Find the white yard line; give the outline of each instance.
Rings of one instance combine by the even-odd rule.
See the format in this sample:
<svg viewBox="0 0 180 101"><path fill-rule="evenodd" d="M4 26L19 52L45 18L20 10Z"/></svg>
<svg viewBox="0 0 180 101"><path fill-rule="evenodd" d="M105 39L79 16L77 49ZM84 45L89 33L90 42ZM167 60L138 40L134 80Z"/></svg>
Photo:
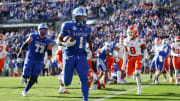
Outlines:
<svg viewBox="0 0 180 101"><path fill-rule="evenodd" d="M137 90L137 88L132 88L134 89L130 89L126 91L122 92L116 93L112 95L105 97L94 100L95 101L103 101L103 100L112 98L116 96L120 95L133 91ZM143 88L150 86L151 85L147 85L145 86L140 87ZM142 91L142 93L143 93L143 92Z"/></svg>

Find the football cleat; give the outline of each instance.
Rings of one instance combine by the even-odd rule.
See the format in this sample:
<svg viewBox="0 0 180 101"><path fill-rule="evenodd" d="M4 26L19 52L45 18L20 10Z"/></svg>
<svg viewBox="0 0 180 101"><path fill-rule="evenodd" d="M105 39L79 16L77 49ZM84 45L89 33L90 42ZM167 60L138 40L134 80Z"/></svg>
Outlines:
<svg viewBox="0 0 180 101"><path fill-rule="evenodd" d="M176 82L175 85L179 85L180 83L178 82Z"/></svg>
<svg viewBox="0 0 180 101"><path fill-rule="evenodd" d="M98 89L98 85L96 84L95 83L91 89L90 87L90 90L94 90Z"/></svg>
<svg viewBox="0 0 180 101"><path fill-rule="evenodd" d="M27 92L26 91L22 91L22 96L25 97L27 96Z"/></svg>
<svg viewBox="0 0 180 101"><path fill-rule="evenodd" d="M174 78L171 78L170 81L171 83L175 81Z"/></svg>
<svg viewBox="0 0 180 101"><path fill-rule="evenodd" d="M57 91L61 94L71 94L67 91L66 91L64 87L60 87L59 91Z"/></svg>
<svg viewBox="0 0 180 101"><path fill-rule="evenodd" d="M141 88L138 88L137 91L138 96L140 94L142 94Z"/></svg>
<svg viewBox="0 0 180 101"><path fill-rule="evenodd" d="M162 80L165 82L167 82L167 79Z"/></svg>
<svg viewBox="0 0 180 101"><path fill-rule="evenodd" d="M157 80L156 79L154 83L156 84L159 84L159 81Z"/></svg>
<svg viewBox="0 0 180 101"><path fill-rule="evenodd" d="M126 84L128 82L125 80L121 80L116 82L118 83L116 84Z"/></svg>

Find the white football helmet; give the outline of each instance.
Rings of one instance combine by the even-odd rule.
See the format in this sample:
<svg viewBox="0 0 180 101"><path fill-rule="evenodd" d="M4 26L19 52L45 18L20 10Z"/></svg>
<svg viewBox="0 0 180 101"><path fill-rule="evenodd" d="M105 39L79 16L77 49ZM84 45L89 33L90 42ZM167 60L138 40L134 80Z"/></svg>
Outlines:
<svg viewBox="0 0 180 101"><path fill-rule="evenodd" d="M75 8L72 13L72 20L76 23L77 23L78 26L83 27L86 23L87 17L86 10L85 12L84 8L80 7L76 8ZM77 18L80 17L82 18Z"/></svg>
<svg viewBox="0 0 180 101"><path fill-rule="evenodd" d="M113 45L112 41L106 41L105 44L104 48L105 46L105 49L112 49Z"/></svg>
<svg viewBox="0 0 180 101"><path fill-rule="evenodd" d="M138 33L138 29L136 27L132 26L130 26L127 30L127 36L129 40L130 40L135 37L136 37Z"/></svg>
<svg viewBox="0 0 180 101"><path fill-rule="evenodd" d="M169 40L168 39L164 39L162 42L163 45L168 45L169 44Z"/></svg>

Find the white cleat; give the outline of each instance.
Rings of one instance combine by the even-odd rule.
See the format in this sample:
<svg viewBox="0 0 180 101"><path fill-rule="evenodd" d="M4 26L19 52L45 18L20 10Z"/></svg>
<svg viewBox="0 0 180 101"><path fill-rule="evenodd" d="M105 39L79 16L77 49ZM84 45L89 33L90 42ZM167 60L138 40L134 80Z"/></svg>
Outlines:
<svg viewBox="0 0 180 101"><path fill-rule="evenodd" d="M71 94L67 91L66 91L64 87L60 87L59 91L57 91L61 94Z"/></svg>
<svg viewBox="0 0 180 101"><path fill-rule="evenodd" d="M141 88L138 88L137 91L138 96L140 94L142 94Z"/></svg>
<svg viewBox="0 0 180 101"><path fill-rule="evenodd" d="M26 91L22 91L22 96L25 97L27 96L27 92Z"/></svg>
<svg viewBox="0 0 180 101"><path fill-rule="evenodd" d="M167 82L167 79L164 79L164 82Z"/></svg>
<svg viewBox="0 0 180 101"><path fill-rule="evenodd" d="M98 89L98 85L96 84L94 84L92 89L91 87L90 90L97 90Z"/></svg>
<svg viewBox="0 0 180 101"><path fill-rule="evenodd" d="M155 84L159 84L159 81L157 80L155 80Z"/></svg>
<svg viewBox="0 0 180 101"><path fill-rule="evenodd" d="M126 84L128 82L125 80L121 80L116 82L118 83L116 84Z"/></svg>
<svg viewBox="0 0 180 101"><path fill-rule="evenodd" d="M176 82L175 85L179 85L180 83L178 82Z"/></svg>
<svg viewBox="0 0 180 101"><path fill-rule="evenodd" d="M123 79L124 83L127 84L128 82L127 81Z"/></svg>

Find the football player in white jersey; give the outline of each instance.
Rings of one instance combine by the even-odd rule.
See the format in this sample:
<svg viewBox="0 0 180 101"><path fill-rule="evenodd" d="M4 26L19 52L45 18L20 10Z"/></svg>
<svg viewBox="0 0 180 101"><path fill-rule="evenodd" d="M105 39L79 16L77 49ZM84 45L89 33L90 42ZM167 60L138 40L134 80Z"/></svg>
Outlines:
<svg viewBox="0 0 180 101"><path fill-rule="evenodd" d="M90 89L93 90L99 89L98 88L98 77L94 69L96 69L96 67L93 67L93 66L92 62L95 57L93 54L95 54L91 52L89 48L89 46L88 44L86 50L87 54L87 58L89 66L88 80L88 84ZM90 86L91 88L91 83L93 83L93 87L91 89Z"/></svg>
<svg viewBox="0 0 180 101"><path fill-rule="evenodd" d="M69 94L69 92L65 89L64 78L64 74L62 71L59 76L59 79L60 87L58 91L60 94ZM58 46L58 49L56 53L56 58L58 62L59 63L62 70L63 70L63 58L62 60L63 56L63 50L66 48L62 46Z"/></svg>
<svg viewBox="0 0 180 101"><path fill-rule="evenodd" d="M2 34L0 34L0 75L1 77L1 73L4 66L6 57L8 53L8 45L4 40L4 35Z"/></svg>
<svg viewBox="0 0 180 101"><path fill-rule="evenodd" d="M119 84L123 84L128 82L125 80L124 79L124 70L122 70L123 58L124 45L123 44L123 37L120 37L119 42L118 44L117 42L113 51L113 56L117 65L118 69L117 74L117 83Z"/></svg>
<svg viewBox="0 0 180 101"><path fill-rule="evenodd" d="M137 27L131 26L127 29L127 39L124 40L124 48L125 46L124 51L123 62L122 69L124 69L126 65L126 60L127 62L127 67L126 72L127 76L129 76L133 75L133 71L136 77L136 80L138 89L137 90L137 94L141 94L141 75L140 77L141 73L141 63L143 63L145 59L145 58L147 55L147 51L144 40L140 38L137 37L138 31ZM144 50L144 57L142 60L141 49Z"/></svg>
<svg viewBox="0 0 180 101"><path fill-rule="evenodd" d="M176 83L175 82L176 85L180 84L178 78L179 77L178 74L180 71L180 36L177 36L175 39L175 43L173 43L171 47L172 51L171 49L171 54L173 57L173 59L172 60L175 71L175 75Z"/></svg>

